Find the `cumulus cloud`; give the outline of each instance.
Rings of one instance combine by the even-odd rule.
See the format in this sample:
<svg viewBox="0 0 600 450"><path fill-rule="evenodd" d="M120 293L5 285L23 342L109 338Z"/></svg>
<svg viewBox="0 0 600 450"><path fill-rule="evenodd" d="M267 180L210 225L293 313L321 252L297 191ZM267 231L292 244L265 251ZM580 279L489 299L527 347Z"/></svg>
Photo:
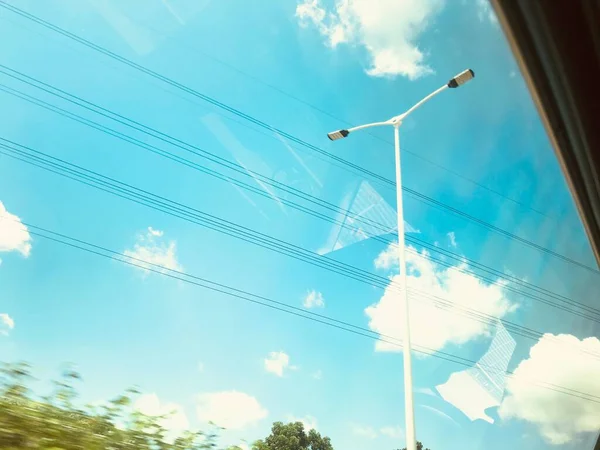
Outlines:
<svg viewBox="0 0 600 450"><path fill-rule="evenodd" d="M391 438L398 439L402 438L404 435L402 428L399 426L385 426L387 427L383 427L379 430L381 434Z"/></svg>
<svg viewBox="0 0 600 450"><path fill-rule="evenodd" d="M21 219L16 215L9 213L1 201L0 202L0 252L8 252L15 251L21 253L23 256L28 257L31 250L31 237L26 226L22 224Z"/></svg>
<svg viewBox="0 0 600 450"><path fill-rule="evenodd" d="M374 264L377 269L382 269L386 270L397 266L399 254L398 253L398 244L391 244L378 254L377 258L375 259Z"/></svg>
<svg viewBox="0 0 600 450"><path fill-rule="evenodd" d="M148 233L153 236L158 237L162 237L164 233L165 232L161 230L157 230L151 227L148 227Z"/></svg>
<svg viewBox="0 0 600 450"><path fill-rule="evenodd" d="M288 368L293 370L297 368L294 366L290 366L290 359L289 355L282 351L277 352L270 352L267 358L264 359L264 367L266 371L274 374L280 377L282 377L284 373L284 370L289 369Z"/></svg>
<svg viewBox="0 0 600 450"><path fill-rule="evenodd" d="M434 350L439 350L449 343L460 344L481 336L488 336L493 325L472 320L465 316L464 309L469 308L500 318L517 308L505 296L505 283L487 284L473 275L462 272L468 266L464 263L450 268L442 267L427 259L428 254L425 250L420 253L412 253L417 250L409 246L410 251L406 251L407 273L407 282L409 290L411 322L411 333L414 344L428 347ZM369 319L369 327L375 332L389 336L398 337L402 336L403 326L401 318L403 311L398 290L401 282L400 277L396 274L378 302L366 308L365 312ZM375 344L376 351L401 351L401 348L389 343L379 341ZM450 304L441 308L435 305L430 298L424 298L421 293L443 299ZM389 253L396 244L391 244L383 253ZM380 254L375 261L382 260L387 261L386 257Z"/></svg>
<svg viewBox="0 0 600 450"><path fill-rule="evenodd" d="M425 63L425 55L417 44L418 38L430 24L433 18L442 8L444 0L379 0L374 2L370 0L337 0L333 8L329 11L322 6L320 0L304 0L297 5L296 14L301 26L314 26L324 38L328 46L334 48L341 44L358 45L364 47L370 55L370 66L366 72L372 76L392 76L401 75L413 80L434 71Z"/></svg>
<svg viewBox="0 0 600 450"><path fill-rule="evenodd" d="M0 316L0 335L2 335L7 336L12 329L13 331L15 324L14 319L6 313L1 313Z"/></svg>
<svg viewBox="0 0 600 450"><path fill-rule="evenodd" d="M287 419L288 422L301 422L303 425L306 432L308 432L311 430L317 430L317 422L316 418L310 415L309 415L302 417L296 417L292 415L288 415L286 419Z"/></svg>
<svg viewBox="0 0 600 450"><path fill-rule="evenodd" d="M403 429L399 426L385 426L378 428L371 426L364 425L358 424L352 424L351 429L352 433L360 437L368 439L375 439L383 436L386 437L396 439L400 439L404 437Z"/></svg>
<svg viewBox="0 0 600 450"><path fill-rule="evenodd" d="M315 290L311 290L306 296L303 301L303 306L306 308L321 308L325 307L325 303L321 292Z"/></svg>
<svg viewBox="0 0 600 450"><path fill-rule="evenodd" d="M457 246L456 237L454 232L448 232L447 235L449 242L450 246L454 248L458 247Z"/></svg>
<svg viewBox="0 0 600 450"><path fill-rule="evenodd" d="M189 429L189 422L182 406L176 403L162 403L156 393L142 394L134 403L134 408L144 414L151 417L166 416L158 420L158 423L167 430L167 439L171 442L185 431Z"/></svg>
<svg viewBox="0 0 600 450"><path fill-rule="evenodd" d="M236 391L224 391L222 392L208 393L200 394L197 398L197 411L198 419L203 422L212 422L219 426L229 429L241 429L254 424L263 419L267 416L268 412L259 402L256 398L248 394Z"/></svg>
<svg viewBox="0 0 600 450"><path fill-rule="evenodd" d="M376 430L371 426L367 426L358 424L354 424L351 428L352 433L356 435L364 438L373 439L377 438L378 434Z"/></svg>
<svg viewBox="0 0 600 450"><path fill-rule="evenodd" d="M570 334L553 335L546 333L530 350L529 357L520 362L514 373L507 383L507 392L498 412L500 417L505 420L513 418L529 422L537 426L542 436L548 443L558 445L567 443L574 440L582 433L596 432L600 427L600 404L595 401L586 400L571 394L575 391L593 396L600 396L600 359L589 354L600 354L600 342L595 336L581 340ZM569 390L567 394L539 386L540 382L563 387Z"/></svg>
<svg viewBox="0 0 600 450"><path fill-rule="evenodd" d="M176 256L176 242L172 240L167 243L163 242L162 239L164 232L160 230L156 230L148 226L147 232L137 235L137 241L132 249L125 250L124 254L129 257L136 259L135 264L142 266L142 270L146 271L150 268L154 270L166 271L164 269L160 269L152 265L157 265L172 270L183 271L182 267L179 263Z"/></svg>

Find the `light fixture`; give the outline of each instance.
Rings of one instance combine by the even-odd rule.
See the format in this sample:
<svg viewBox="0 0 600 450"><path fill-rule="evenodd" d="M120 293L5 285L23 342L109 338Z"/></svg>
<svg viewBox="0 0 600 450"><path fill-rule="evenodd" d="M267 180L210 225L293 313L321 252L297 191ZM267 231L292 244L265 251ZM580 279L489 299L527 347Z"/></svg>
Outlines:
<svg viewBox="0 0 600 450"><path fill-rule="evenodd" d="M348 130L342 129L343 130L338 130L327 134L328 138L333 141L334 140L336 140L344 138L348 136L349 132Z"/></svg>
<svg viewBox="0 0 600 450"><path fill-rule="evenodd" d="M447 86L450 88L456 88L464 84L475 76L474 71L470 69L468 69L464 71L457 75L448 82Z"/></svg>

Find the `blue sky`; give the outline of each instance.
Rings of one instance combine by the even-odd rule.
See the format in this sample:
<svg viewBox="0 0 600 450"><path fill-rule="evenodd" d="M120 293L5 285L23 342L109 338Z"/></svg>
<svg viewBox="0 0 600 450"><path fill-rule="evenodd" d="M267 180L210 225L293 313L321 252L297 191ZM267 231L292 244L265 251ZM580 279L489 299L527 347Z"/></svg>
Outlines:
<svg viewBox="0 0 600 450"><path fill-rule="evenodd" d="M63 362L74 362L85 378L81 393L86 401L103 401L135 383L146 394L138 406L151 413L174 407L180 412L171 428L200 427L209 418L226 426L225 443L264 438L274 420L301 419L331 437L336 449L389 449L404 446L402 353L373 341L69 248L32 235L14 220L18 219L152 262L327 315L380 333L400 336L400 310L392 286L385 291L88 187L0 154L0 210L8 219L0 222L0 359L31 361L40 380L52 376ZM170 0L13 2L9 3L317 147L391 180L395 176L391 130L379 129L332 144L325 133L352 124L383 120L398 114L469 66L477 77L462 88L445 92L406 120L401 129L404 186L580 263L596 268L581 222L529 93L495 17L484 1L387 1L368 6L368 1L235 2ZM360 172L351 172L310 149L135 70L2 8L0 12L0 63L306 193L356 214L367 192L388 212L395 209L395 189ZM296 202L333 218L336 214L195 156L25 84L2 73L0 83L249 184L265 195L255 194L157 155L1 91L1 137L386 278L398 272L386 244L376 239L338 239L340 228L284 205L281 200ZM431 356L414 360L417 437L431 448L592 448L600 425L598 404L545 389L528 389L508 383L503 401L474 420L435 389L465 367ZM570 351L575 347L600 354L597 323L514 293L517 283L490 283L429 261L418 244L410 254L409 286L549 335L536 341L513 334L516 345L508 368L528 377L600 396L589 375L600 371L597 357ZM599 284L597 273L571 264L406 194L405 216L413 237L590 306ZM477 361L491 345L495 328L416 299L413 305L414 343ZM548 402L574 412L571 420L546 412ZM428 254L465 270L474 268L428 250ZM472 390L461 397L478 397Z"/></svg>

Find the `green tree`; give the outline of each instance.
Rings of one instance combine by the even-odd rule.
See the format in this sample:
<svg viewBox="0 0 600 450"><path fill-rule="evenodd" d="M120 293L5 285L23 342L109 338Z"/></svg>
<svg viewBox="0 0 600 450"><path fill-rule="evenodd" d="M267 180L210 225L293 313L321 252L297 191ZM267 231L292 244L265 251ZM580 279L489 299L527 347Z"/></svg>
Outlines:
<svg viewBox="0 0 600 450"><path fill-rule="evenodd" d="M423 450L423 444L421 442L417 441L416 445L417 449L418 450ZM401 449L404 450L408 450L405 448ZM427 449L424 450L431 450L427 448Z"/></svg>
<svg viewBox="0 0 600 450"><path fill-rule="evenodd" d="M323 437L313 429L306 433L304 429L304 425L300 422L284 424L281 422L276 422L272 425L271 434L263 440L256 441L253 445L252 450L333 450L329 437Z"/></svg>

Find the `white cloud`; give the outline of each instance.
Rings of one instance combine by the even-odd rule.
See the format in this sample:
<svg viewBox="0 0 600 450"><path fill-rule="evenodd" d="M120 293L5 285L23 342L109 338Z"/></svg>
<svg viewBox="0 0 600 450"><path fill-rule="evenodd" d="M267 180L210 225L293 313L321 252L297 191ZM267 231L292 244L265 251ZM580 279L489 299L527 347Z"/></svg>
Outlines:
<svg viewBox="0 0 600 450"><path fill-rule="evenodd" d="M157 230L151 227L148 227L148 233L153 236L156 237L161 237L164 235L164 231L161 230Z"/></svg>
<svg viewBox="0 0 600 450"><path fill-rule="evenodd" d="M283 377L284 370L288 368L293 370L297 367L288 365L290 360L289 355L282 351L277 352L270 352L267 358L264 359L264 367L266 371L274 374L280 377Z"/></svg>
<svg viewBox="0 0 600 450"><path fill-rule="evenodd" d="M1 313L0 316L0 335L4 335L7 336L12 329L13 331L15 324L14 319L6 313Z"/></svg>
<svg viewBox="0 0 600 450"><path fill-rule="evenodd" d="M382 251L378 255L374 261L374 265L376 269L387 270L398 267L399 260L398 249L397 243L392 243ZM455 232L448 232L447 236L449 240L449 244L454 248L458 247L457 246ZM439 242L435 241L433 246L439 247Z"/></svg>
<svg viewBox="0 0 600 450"><path fill-rule="evenodd" d="M476 5L478 17L481 22L487 20L493 24L497 24L498 20L492 7L489 0L476 0Z"/></svg>
<svg viewBox="0 0 600 450"><path fill-rule="evenodd" d="M217 425L229 429L241 429L254 424L267 416L268 412L265 408L263 408L256 398L248 394L236 391L225 391L220 392L200 394L197 399L197 411L198 419L203 422L213 422Z"/></svg>
<svg viewBox="0 0 600 450"><path fill-rule="evenodd" d="M448 232L447 235L451 247L456 248L457 246L457 244L455 234L454 232Z"/></svg>
<svg viewBox="0 0 600 450"><path fill-rule="evenodd" d="M205 368L204 363L200 362L198 362L197 367L197 369L199 373L203 373Z"/></svg>
<svg viewBox="0 0 600 450"><path fill-rule="evenodd" d="M573 335L563 334L557 336L546 333L530 350L529 357L520 363L507 383L507 392L498 412L502 419L517 418L535 424L546 441L556 445L567 443L577 438L579 433L596 432L600 427L600 404L595 400L585 400L570 393L574 391L600 397L600 359L589 354L600 354L600 342L595 336L580 340ZM572 390L567 394L539 386L539 381Z"/></svg>
<svg viewBox="0 0 600 450"><path fill-rule="evenodd" d="M352 433L358 436L370 439L374 439L377 438L378 434L376 430L373 427L369 426L354 424L351 428Z"/></svg>
<svg viewBox="0 0 600 450"><path fill-rule="evenodd" d="M304 0L296 7L296 15L301 26L314 25L326 41L327 45L333 48L340 44L359 45L364 47L370 55L371 63L367 73L372 76L404 76L413 80L434 71L425 63L425 55L417 45L417 41L422 32L428 27L434 15L440 11L443 5L443 0L379 0L374 2L370 0L337 0L333 9L329 12L321 5L320 0Z"/></svg>
<svg viewBox="0 0 600 450"><path fill-rule="evenodd" d="M315 290L311 290L306 296L303 301L303 306L306 308L321 308L325 307L325 304L322 293Z"/></svg>
<svg viewBox="0 0 600 450"><path fill-rule="evenodd" d="M319 369L310 375L316 380L321 380L322 378L322 371L323 370Z"/></svg>
<svg viewBox="0 0 600 450"><path fill-rule="evenodd" d="M464 309L469 308L500 318L517 308L505 296L504 287L506 283L486 284L473 275L462 272L467 267L465 263L451 268L439 267L433 262L427 259L428 253L424 251L418 254L407 250L406 255L407 267L407 282L409 289L411 321L411 333L414 344L428 347L434 350L441 350L447 343L461 344L478 337L488 335L493 324L480 323L465 316ZM364 310L369 319L369 327L375 332L398 338L402 336L402 319L403 310L399 293L400 277L396 275L392 279L395 285L390 283L379 301ZM441 308L432 303L431 299L415 294L411 294L411 290L423 292L430 297L435 296L451 303ZM400 347L379 340L376 344L376 351L401 351ZM376 260L384 259L380 253ZM390 247L383 252L391 252Z"/></svg>
<svg viewBox="0 0 600 450"><path fill-rule="evenodd" d="M402 428L399 426L385 426L387 427L383 427L379 430L381 434L387 436L391 438L398 439L402 438L404 435Z"/></svg>
<svg viewBox="0 0 600 450"><path fill-rule="evenodd" d="M189 422L182 406L176 403L161 403L158 396L154 393L141 395L134 403L134 408L147 416L158 416L167 415L165 418L159 419L158 423L167 430L167 440L171 442L184 431L189 429Z"/></svg>
<svg viewBox="0 0 600 450"><path fill-rule="evenodd" d="M398 266L398 244L391 244L381 252L379 254L375 260L374 264L377 269L383 269L387 270L392 268Z"/></svg>
<svg viewBox="0 0 600 450"><path fill-rule="evenodd" d="M21 219L15 215L8 212L2 202L0 200L0 252L5 252L16 251L27 257L29 256L31 249L31 237L26 226L22 224Z"/></svg>
<svg viewBox="0 0 600 450"><path fill-rule="evenodd" d="M172 240L167 243L161 242L164 232L148 227L147 233L138 235L137 241L132 249L125 250L124 254L129 257L142 261L131 261L136 264L142 266L142 270L146 271L146 268L164 272L165 270L155 266L161 266L167 269L179 271L183 271L182 267L177 260L176 253L176 243Z"/></svg>
<svg viewBox="0 0 600 450"><path fill-rule="evenodd" d="M308 432L311 430L317 430L317 422L316 418L310 415L308 415L304 417L296 417L292 415L288 415L287 418L286 418L288 422L301 422L304 426L305 431Z"/></svg>

